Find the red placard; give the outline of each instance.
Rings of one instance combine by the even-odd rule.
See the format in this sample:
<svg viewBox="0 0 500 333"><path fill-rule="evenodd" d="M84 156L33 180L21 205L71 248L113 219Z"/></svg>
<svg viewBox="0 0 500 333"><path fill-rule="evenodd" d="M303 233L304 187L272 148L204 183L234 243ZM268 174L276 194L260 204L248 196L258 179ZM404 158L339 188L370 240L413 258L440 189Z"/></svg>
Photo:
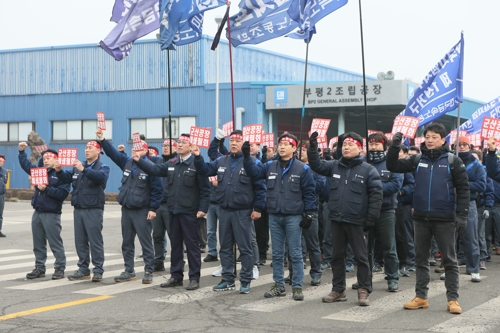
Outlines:
<svg viewBox="0 0 500 333"><path fill-rule="evenodd" d="M73 166L74 162L77 157L78 153L78 149L76 148L59 148L58 151L58 157L59 165L62 166Z"/></svg>
<svg viewBox="0 0 500 333"><path fill-rule="evenodd" d="M102 130L106 130L106 124L105 119L104 112L97 112L97 123L98 121L97 127L101 129Z"/></svg>
<svg viewBox="0 0 500 333"><path fill-rule="evenodd" d="M262 142L263 126L262 124L251 124L253 125L248 125L243 127L243 140L249 142L249 144L261 144Z"/></svg>
<svg viewBox="0 0 500 333"><path fill-rule="evenodd" d="M496 141L500 139L500 119L493 118L489 117L485 117L483 120L481 132L481 138L485 140L487 140L492 137L494 137Z"/></svg>
<svg viewBox="0 0 500 333"><path fill-rule="evenodd" d="M210 182L218 181L217 180L217 176L212 176L208 177Z"/></svg>
<svg viewBox="0 0 500 333"><path fill-rule="evenodd" d="M318 148L323 149L329 148L328 147L328 143L327 136L325 135L323 136L318 136L317 138Z"/></svg>
<svg viewBox="0 0 500 333"><path fill-rule="evenodd" d="M42 152L47 150L48 148L48 146L46 145L41 145L39 146L33 146L33 150L34 148L38 153L42 153Z"/></svg>
<svg viewBox="0 0 500 333"><path fill-rule="evenodd" d="M414 145L419 148L420 148L421 144L421 143L425 141L425 137L421 136L419 137L415 137L414 140Z"/></svg>
<svg viewBox="0 0 500 333"><path fill-rule="evenodd" d="M448 143L452 144L455 143L456 139L457 132L458 131L454 130L452 132L451 130L449 137L450 135L450 142ZM460 130L459 132L459 136L467 136L467 131L465 130Z"/></svg>
<svg viewBox="0 0 500 333"><path fill-rule="evenodd" d="M263 134L262 137L262 146L266 146L269 148L275 148L274 133L270 133L266 134Z"/></svg>
<svg viewBox="0 0 500 333"><path fill-rule="evenodd" d="M199 147L205 148L209 148L210 147L211 129L198 127L194 126L191 126L190 131L190 143Z"/></svg>
<svg viewBox="0 0 500 333"><path fill-rule="evenodd" d="M366 138L363 137L363 150L366 155L367 152L367 143Z"/></svg>
<svg viewBox="0 0 500 333"><path fill-rule="evenodd" d="M418 118L406 116L397 116L394 120L392 131L393 134L400 132L407 137L412 138L414 138L416 134L418 126L420 122L420 119Z"/></svg>
<svg viewBox="0 0 500 333"><path fill-rule="evenodd" d="M335 143L339 142L338 141L338 136L334 136L336 137L331 138L329 142L329 148L332 149L333 149L334 142Z"/></svg>
<svg viewBox="0 0 500 333"><path fill-rule="evenodd" d="M44 185L48 185L49 184L48 179L47 169L45 168L31 168L30 171L31 181L31 185L36 186L40 184Z"/></svg>
<svg viewBox="0 0 500 333"><path fill-rule="evenodd" d="M382 132L377 130L372 130L368 129L368 135L372 135L371 134Z"/></svg>
<svg viewBox="0 0 500 333"><path fill-rule="evenodd" d="M233 132L233 123L234 122L230 121L224 124L223 123L222 129L224 133L224 137L226 138L230 136L231 132Z"/></svg>
<svg viewBox="0 0 500 333"><path fill-rule="evenodd" d="M384 135L385 135L387 139L392 141L393 133L384 133Z"/></svg>
<svg viewBox="0 0 500 333"><path fill-rule="evenodd" d="M310 133L313 133L314 131L318 132L318 137L326 136L331 120L329 119L318 118L314 118L312 121Z"/></svg>
<svg viewBox="0 0 500 333"><path fill-rule="evenodd" d="M475 133L477 134L473 134L469 135L470 142L474 147L475 148L481 147L482 143L481 134L479 133Z"/></svg>
<svg viewBox="0 0 500 333"><path fill-rule="evenodd" d="M140 137L140 133L138 132L134 132L133 134L132 132L133 150L134 151L139 151L143 150L142 142Z"/></svg>

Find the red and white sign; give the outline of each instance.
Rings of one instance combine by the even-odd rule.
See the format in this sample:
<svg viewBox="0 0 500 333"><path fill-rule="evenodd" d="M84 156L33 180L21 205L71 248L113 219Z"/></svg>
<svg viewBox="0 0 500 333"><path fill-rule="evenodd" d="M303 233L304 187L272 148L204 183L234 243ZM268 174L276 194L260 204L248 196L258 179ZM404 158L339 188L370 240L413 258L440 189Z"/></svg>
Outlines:
<svg viewBox="0 0 500 333"><path fill-rule="evenodd" d="M212 176L208 177L210 182L218 181L217 180L217 176Z"/></svg>
<svg viewBox="0 0 500 333"><path fill-rule="evenodd" d="M274 133L270 133L266 134L263 134L262 137L262 146L266 146L269 148L275 148Z"/></svg>
<svg viewBox="0 0 500 333"><path fill-rule="evenodd" d="M368 135L372 135L371 134L382 132L377 130L372 130L368 129Z"/></svg>
<svg viewBox="0 0 500 333"><path fill-rule="evenodd" d="M233 123L234 122L230 121L224 124L223 123L222 129L224 133L224 137L226 138L230 136L231 132L233 132Z"/></svg>
<svg viewBox="0 0 500 333"><path fill-rule="evenodd" d="M105 119L104 112L97 112L97 127L101 129L102 130L106 130L106 124Z"/></svg>
<svg viewBox="0 0 500 333"><path fill-rule="evenodd" d="M420 148L421 143L425 141L425 137L421 136L419 137L415 137L414 140L414 145L419 148Z"/></svg>
<svg viewBox="0 0 500 333"><path fill-rule="evenodd" d="M387 139L392 141L393 133L384 133L384 135L385 135Z"/></svg>
<svg viewBox="0 0 500 333"><path fill-rule="evenodd" d="M481 132L481 138L485 140L487 140L492 137L494 137L496 141L500 139L500 119L493 118L489 117L485 117L483 120Z"/></svg>
<svg viewBox="0 0 500 333"><path fill-rule="evenodd" d="M249 144L261 144L262 140L263 129L263 125L261 124L251 124L253 125L248 125L243 127L243 140L249 142Z"/></svg>
<svg viewBox="0 0 500 333"><path fill-rule="evenodd" d="M331 120L332 119L314 118L312 121L310 133L317 132L318 132L318 137L322 137L322 136L326 137L327 133Z"/></svg>
<svg viewBox="0 0 500 333"><path fill-rule="evenodd" d="M45 168L31 168L30 171L31 181L31 185L37 186L38 184L47 185L49 184L48 179L47 169Z"/></svg>
<svg viewBox="0 0 500 333"><path fill-rule="evenodd" d="M403 133L403 135L410 138L414 138L416 134L420 120L421 119L413 117L405 116L397 116L395 117L393 126L392 131L393 134L399 132Z"/></svg>
<svg viewBox="0 0 500 333"><path fill-rule="evenodd" d="M319 148L323 150L328 148L328 140L326 135L324 136L318 136L317 138L318 148Z"/></svg>
<svg viewBox="0 0 500 333"><path fill-rule="evenodd" d="M332 149L333 149L334 142L335 143L339 142L338 141L338 136L334 136L336 137L331 138L329 142L329 148Z"/></svg>
<svg viewBox="0 0 500 333"><path fill-rule="evenodd" d="M34 148L38 153L42 153L42 152L47 150L48 148L48 146L46 145L41 145L39 146L33 146L33 150Z"/></svg>
<svg viewBox="0 0 500 333"><path fill-rule="evenodd" d="M190 131L190 143L199 147L205 148L209 148L210 146L210 140L212 132L212 130L207 128L203 128L194 126L191 126Z"/></svg>
<svg viewBox="0 0 500 333"><path fill-rule="evenodd" d="M59 148L58 151L58 157L59 165L62 166L73 166L74 162L78 155L78 149L76 148Z"/></svg>
<svg viewBox="0 0 500 333"><path fill-rule="evenodd" d="M450 142L448 143L452 144L455 143L457 134L457 132L458 131L454 130L450 132ZM460 130L459 132L459 136L467 136L467 131L465 130Z"/></svg>
<svg viewBox="0 0 500 333"><path fill-rule="evenodd" d="M136 133L132 133L133 149L133 151L139 151L143 150L142 142L140 137L140 133L138 132L134 132Z"/></svg>
<svg viewBox="0 0 500 333"><path fill-rule="evenodd" d="M475 133L477 134L473 134L469 135L470 143L476 148L480 147L482 145L481 134L479 133Z"/></svg>
<svg viewBox="0 0 500 333"><path fill-rule="evenodd" d="M367 143L366 138L363 138L363 150L366 155L367 152Z"/></svg>

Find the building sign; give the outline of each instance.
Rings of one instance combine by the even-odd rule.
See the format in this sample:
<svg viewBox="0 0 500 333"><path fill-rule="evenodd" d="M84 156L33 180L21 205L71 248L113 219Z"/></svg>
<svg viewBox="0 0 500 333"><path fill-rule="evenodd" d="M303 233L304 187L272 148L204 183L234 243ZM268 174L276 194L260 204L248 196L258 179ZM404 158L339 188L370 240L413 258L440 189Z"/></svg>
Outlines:
<svg viewBox="0 0 500 333"><path fill-rule="evenodd" d="M405 106L411 93L409 91L413 86L409 81L395 80L388 80L384 81L367 81L365 86L362 81L356 82L336 82L306 85L305 92L305 108L311 108L363 106L366 98L368 105L400 105ZM279 109L302 108L304 85L290 85L281 87L271 86L266 88L266 109Z"/></svg>

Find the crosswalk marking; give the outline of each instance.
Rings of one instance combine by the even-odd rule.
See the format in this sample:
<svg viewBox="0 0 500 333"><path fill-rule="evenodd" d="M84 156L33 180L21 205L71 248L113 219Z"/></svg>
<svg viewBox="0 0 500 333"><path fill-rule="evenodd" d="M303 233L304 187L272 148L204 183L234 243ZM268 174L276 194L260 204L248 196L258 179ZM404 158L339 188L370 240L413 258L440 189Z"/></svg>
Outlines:
<svg viewBox="0 0 500 333"><path fill-rule="evenodd" d="M33 254L29 254L27 255L11 256L0 258L0 263L3 262L13 261L18 260L30 259L34 259L34 255Z"/></svg>
<svg viewBox="0 0 500 333"><path fill-rule="evenodd" d="M33 262L26 262L13 264L5 265L0 266L0 271L7 270L15 269L19 268L34 267L34 262L35 257L33 256L32 255L33 261ZM66 257L66 262L74 261L78 261L78 256L73 256L69 257ZM113 253L105 253L105 256L114 256L119 254ZM54 257L48 254L47 259L53 258ZM66 255L75 253L73 252L65 252Z"/></svg>
<svg viewBox="0 0 500 333"><path fill-rule="evenodd" d="M416 295L413 288L397 292L371 302L369 307L361 307L357 306L347 310L341 311L321 318L324 319L358 322L369 322L380 318L396 311L403 309L403 304L410 301ZM436 280L429 283L428 298L430 298L446 292L444 281ZM470 283L470 276L466 275L460 275L460 283L465 284L468 280ZM486 275L481 277L485 279Z"/></svg>
<svg viewBox="0 0 500 333"><path fill-rule="evenodd" d="M22 252L26 252L29 250L17 249L9 249L5 250L0 250L0 255L16 253Z"/></svg>
<svg viewBox="0 0 500 333"><path fill-rule="evenodd" d="M318 301L319 298L328 294L331 290L332 284L329 282L315 287L311 287L303 290L304 296L304 302L298 302L291 298L292 293L288 293L286 297L281 297L261 300L256 302L244 304L235 309L243 310L265 312L272 312L285 309L291 307L301 304L308 301ZM346 280L346 285L348 289L353 283L357 282L357 277L353 277ZM378 274L373 277L372 282L377 282L384 279L384 275Z"/></svg>
<svg viewBox="0 0 500 333"><path fill-rule="evenodd" d="M427 331L444 332L465 332L482 333L492 331L500 325L500 318L498 309L500 305L500 296L499 296L476 307L463 313L459 316L456 316L429 329Z"/></svg>

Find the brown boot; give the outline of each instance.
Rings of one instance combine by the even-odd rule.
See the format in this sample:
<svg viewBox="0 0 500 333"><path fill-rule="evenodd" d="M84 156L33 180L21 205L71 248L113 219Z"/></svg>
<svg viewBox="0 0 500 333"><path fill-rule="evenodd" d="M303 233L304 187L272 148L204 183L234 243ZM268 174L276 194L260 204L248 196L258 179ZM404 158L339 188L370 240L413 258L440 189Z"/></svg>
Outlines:
<svg viewBox="0 0 500 333"><path fill-rule="evenodd" d="M404 308L407 309L413 310L416 309L425 309L429 308L429 304L428 299L424 299L419 297L415 297L412 301L404 304Z"/></svg>
<svg viewBox="0 0 500 333"><path fill-rule="evenodd" d="M455 314L461 314L462 312L462 310L458 302L459 301L453 300L449 301L448 300L448 305L447 309L450 313Z"/></svg>
<svg viewBox="0 0 500 333"><path fill-rule="evenodd" d="M328 295L323 297L322 300L323 302L328 303L336 302L341 301L345 301L347 300L346 295L344 290L342 293L341 293L334 291L333 291L328 294Z"/></svg>
<svg viewBox="0 0 500 333"><path fill-rule="evenodd" d="M359 288L358 291L358 305L361 306L369 306L369 300L368 298L369 294L367 290L363 288Z"/></svg>

